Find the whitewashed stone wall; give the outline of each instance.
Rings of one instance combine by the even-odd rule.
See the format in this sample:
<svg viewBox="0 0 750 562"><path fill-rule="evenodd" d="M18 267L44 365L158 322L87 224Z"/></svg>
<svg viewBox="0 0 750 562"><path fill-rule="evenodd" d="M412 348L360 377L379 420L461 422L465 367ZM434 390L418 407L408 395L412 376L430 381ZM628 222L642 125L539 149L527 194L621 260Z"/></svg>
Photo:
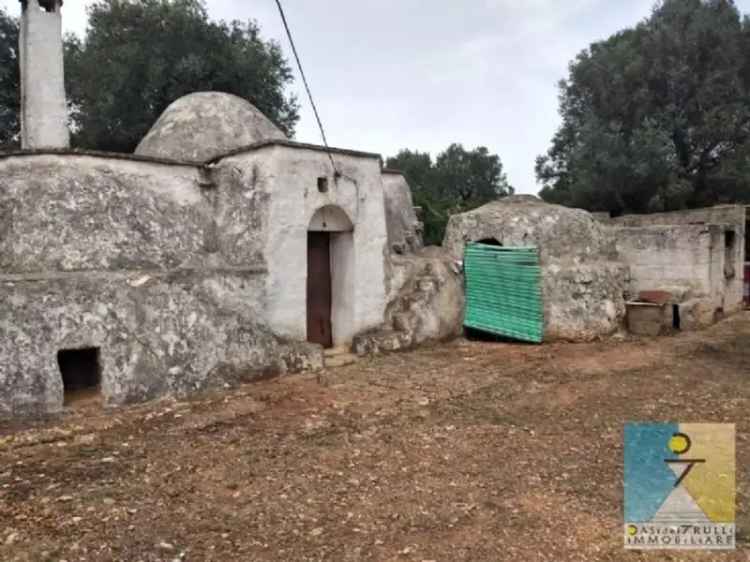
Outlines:
<svg viewBox="0 0 750 562"><path fill-rule="evenodd" d="M266 317L270 327L283 336L297 340L306 340L307 282L307 235L309 230L321 230L323 226L312 222L320 209L337 208L346 216L353 227L350 240L341 234L342 225L335 221L328 223L327 230L337 233L332 237L333 311L332 316L335 345L350 344L356 334L379 326L384 322L385 305L385 256L387 237L380 161L373 156L335 153L334 159L342 177L335 177L328 155L324 151L288 144L268 144L253 151L222 159L217 165L219 176L233 175L246 199L264 197L269 201L269 209L263 229L264 254L268 270L266 286ZM327 178L327 191L321 192L318 188L318 178Z"/></svg>

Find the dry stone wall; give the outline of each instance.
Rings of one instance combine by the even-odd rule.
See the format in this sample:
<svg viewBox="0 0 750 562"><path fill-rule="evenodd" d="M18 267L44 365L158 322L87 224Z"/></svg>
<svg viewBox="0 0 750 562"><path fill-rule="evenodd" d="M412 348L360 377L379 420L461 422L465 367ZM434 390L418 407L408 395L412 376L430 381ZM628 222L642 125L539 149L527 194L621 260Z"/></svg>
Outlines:
<svg viewBox="0 0 750 562"><path fill-rule="evenodd" d="M28 154L0 157L0 417L58 412L62 409L64 388L56 354L62 350L99 349L101 392L106 403L114 405L172 395L178 396L210 387L251 380L259 376L321 367L323 357L319 347L283 340L264 325L267 268L263 260L263 229L267 197L243 176L219 186L201 168L81 154Z"/></svg>

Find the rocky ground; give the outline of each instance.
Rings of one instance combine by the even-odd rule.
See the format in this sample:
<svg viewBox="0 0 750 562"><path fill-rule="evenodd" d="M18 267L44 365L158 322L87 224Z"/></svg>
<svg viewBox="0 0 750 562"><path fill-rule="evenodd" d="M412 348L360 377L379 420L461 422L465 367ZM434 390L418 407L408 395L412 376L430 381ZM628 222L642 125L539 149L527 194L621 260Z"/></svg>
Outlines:
<svg viewBox="0 0 750 562"><path fill-rule="evenodd" d="M381 357L323 373L264 382L186 402L164 402L105 412L92 403L77 406L60 419L0 426L0 560L133 561L459 561L750 560L750 486L745 469L750 461L750 313L723 322L709 331L649 340L535 346L461 341L411 353ZM736 422L737 428L739 549L734 553L624 552L621 544L623 422L635 420Z"/></svg>

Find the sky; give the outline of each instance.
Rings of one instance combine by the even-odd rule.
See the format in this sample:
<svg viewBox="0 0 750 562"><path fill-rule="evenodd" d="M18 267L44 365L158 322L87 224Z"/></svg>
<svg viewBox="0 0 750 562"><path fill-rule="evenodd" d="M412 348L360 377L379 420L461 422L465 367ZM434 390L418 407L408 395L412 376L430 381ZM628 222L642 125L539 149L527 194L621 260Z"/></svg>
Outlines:
<svg viewBox="0 0 750 562"><path fill-rule="evenodd" d="M534 173L535 157L546 152L559 123L557 82L566 76L569 62L593 41L604 39L618 30L634 25L649 15L655 0L283 0L286 14L331 145L380 153L386 158L404 148L437 154L455 141L469 148L484 146L500 156L511 184L521 193L536 193L539 189ZM265 38L277 40L293 64L292 55L274 0L206 0L212 19L256 19ZM320 134L299 77L289 91L297 93L302 107L295 140L321 144ZM86 26L85 0L64 0L63 23L65 30L82 34ZM21 3L16 0L0 0L0 5L17 15ZM750 13L750 0L737 0L741 12Z"/></svg>

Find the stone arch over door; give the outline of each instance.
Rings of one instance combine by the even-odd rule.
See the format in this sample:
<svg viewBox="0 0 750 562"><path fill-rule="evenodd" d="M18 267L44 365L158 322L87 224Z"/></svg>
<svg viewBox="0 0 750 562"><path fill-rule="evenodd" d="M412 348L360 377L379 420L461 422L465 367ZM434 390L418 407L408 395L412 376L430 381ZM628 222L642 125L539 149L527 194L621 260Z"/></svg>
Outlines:
<svg viewBox="0 0 750 562"><path fill-rule="evenodd" d="M354 226L347 214L340 207L329 205L318 209L310 220L307 238L307 341L331 347L350 343L353 336L353 323L355 311L354 292L355 267Z"/></svg>

